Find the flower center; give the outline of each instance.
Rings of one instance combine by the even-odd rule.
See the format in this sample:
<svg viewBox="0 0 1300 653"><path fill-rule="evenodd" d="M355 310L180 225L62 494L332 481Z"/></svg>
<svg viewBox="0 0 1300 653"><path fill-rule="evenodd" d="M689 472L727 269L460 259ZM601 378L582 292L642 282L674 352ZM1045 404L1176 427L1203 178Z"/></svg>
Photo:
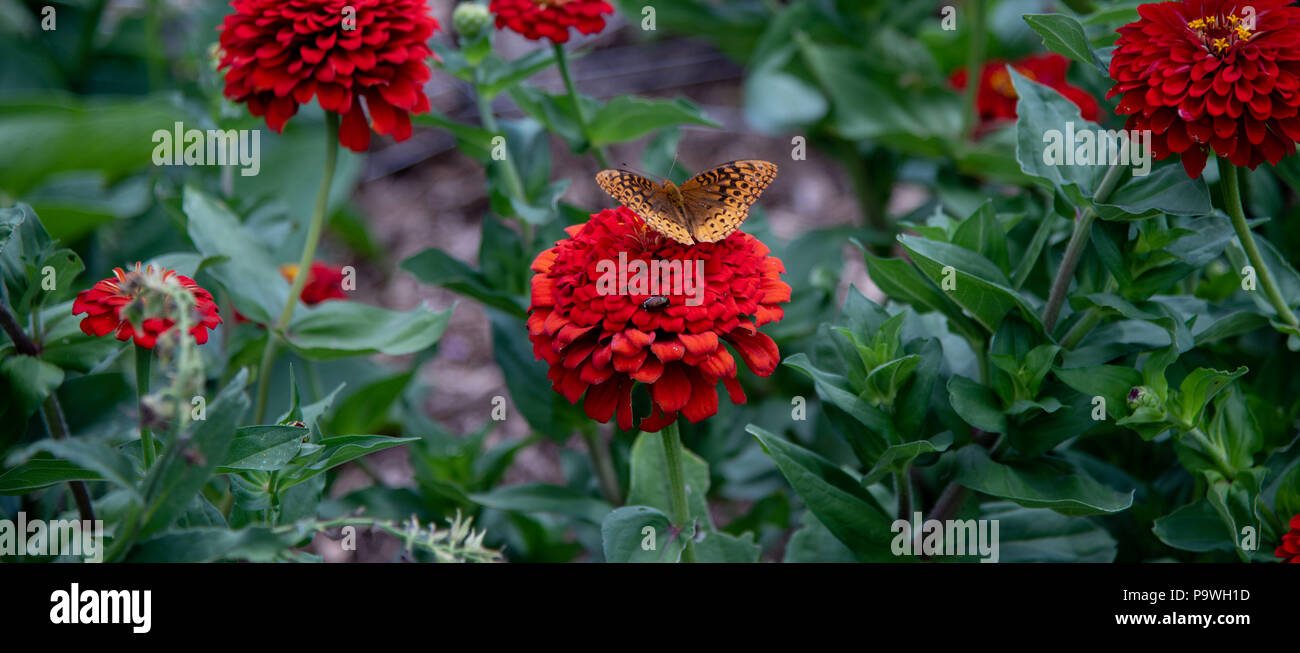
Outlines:
<svg viewBox="0 0 1300 653"><path fill-rule="evenodd" d="M1019 98L1017 94L1008 72L1006 66L1002 66L991 73L989 80L989 85L997 92L1006 98L1014 100ZM1037 77L1032 71L1019 67L1015 70L1027 78L1033 81L1038 81Z"/></svg>
<svg viewBox="0 0 1300 653"><path fill-rule="evenodd" d="M1201 41L1205 49L1210 53L1220 55L1239 43L1244 43L1250 40L1254 33L1254 16L1246 20L1235 14L1230 14L1225 17L1212 15L1207 16L1188 22L1187 26Z"/></svg>

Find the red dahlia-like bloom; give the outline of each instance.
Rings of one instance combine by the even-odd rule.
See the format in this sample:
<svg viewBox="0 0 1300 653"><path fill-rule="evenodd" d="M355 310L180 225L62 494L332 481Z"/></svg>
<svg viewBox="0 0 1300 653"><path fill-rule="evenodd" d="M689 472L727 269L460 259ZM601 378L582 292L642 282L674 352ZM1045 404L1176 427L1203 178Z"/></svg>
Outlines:
<svg viewBox="0 0 1300 653"><path fill-rule="evenodd" d="M73 305L72 315L87 314L79 325L86 335L103 336L116 331L117 340L125 341L133 338L136 345L148 349L154 348L158 337L174 325L174 320L167 317L145 315L138 331L122 313L124 307L135 301L144 288L144 275L156 276L162 280L173 279L194 294L197 324L189 330L199 345L208 341L208 330L213 329L222 322L218 309L210 293L196 284L192 279L167 269L156 270L151 266L142 270L138 262L130 272L114 268L114 277L100 281L90 289L79 293Z"/></svg>
<svg viewBox="0 0 1300 653"><path fill-rule="evenodd" d="M737 365L724 340L757 375L770 376L780 359L776 343L756 328L784 317L780 303L789 302L792 289L778 277L785 267L759 240L740 231L719 242L684 246L653 232L636 213L622 207L594 214L588 223L567 228L569 236L535 258L528 329L535 355L549 364L553 388L574 404L585 393L584 410L589 417L607 423L616 413L620 428L632 429L631 392L636 381L648 385L653 410L638 426L653 433L672 423L679 412L694 424L718 411L717 383L722 380L735 404L747 399L736 378ZM689 279L653 294L636 293L636 262L683 262L676 280L695 273L697 260L702 262L702 281ZM625 281L613 279L610 272L622 255L626 256ZM697 303L687 293L702 287Z"/></svg>
<svg viewBox="0 0 1300 653"><path fill-rule="evenodd" d="M369 147L370 127L399 141L409 138L412 129L408 112L423 113L431 108L421 86L432 76L424 60L432 54L426 42L439 27L438 21L429 15L425 0L232 0L233 13L228 15L220 29L221 68L227 69L224 95L235 102L246 102L252 115L265 116L269 128L279 133L301 105L317 97L322 108L342 115L339 142L353 151L364 151ZM364 97L369 123L361 102Z"/></svg>
<svg viewBox="0 0 1300 653"><path fill-rule="evenodd" d="M1275 554L1277 558L1282 558L1287 562L1296 563L1300 563L1300 514L1296 514L1290 521L1290 531L1282 539L1282 544L1276 549Z"/></svg>
<svg viewBox="0 0 1300 653"><path fill-rule="evenodd" d="M598 33L605 28L605 20L602 14L614 13L613 6L602 0L492 0L488 8L495 16L495 24L498 29L508 28L532 40L547 38L556 43L565 43L569 39L571 26L584 34Z"/></svg>
<svg viewBox="0 0 1300 653"><path fill-rule="evenodd" d="M314 305L330 299L346 299L349 295L342 289L344 274L341 266L336 266L318 262L313 262L310 269L310 274L300 295L300 299L307 305ZM280 269L282 275L291 283L295 280L298 269L297 264L284 264Z"/></svg>
<svg viewBox="0 0 1300 653"><path fill-rule="evenodd" d="M1053 88L1079 107L1083 118L1095 122L1099 113L1099 105L1095 98L1082 89L1067 82L1067 74L1070 61L1062 55L1050 53L1030 55L1010 64L1016 71L1028 78ZM997 122L1015 120L1017 116L1016 106L1018 97L1007 69L1007 61L991 60L982 67L976 101L983 132ZM967 70L959 69L950 76L950 83L954 88L965 89L968 80Z"/></svg>
<svg viewBox="0 0 1300 653"><path fill-rule="evenodd" d="M1121 27L1109 71L1116 82L1108 96L1122 96L1116 112L1128 116L1127 129L1152 130L1154 156L1159 160L1178 153L1189 176L1199 177L1211 149L1234 164L1253 169L1266 160L1274 164L1295 151L1295 143L1300 137L1300 8L1288 6L1289 0L1197 0L1140 5L1138 22Z"/></svg>

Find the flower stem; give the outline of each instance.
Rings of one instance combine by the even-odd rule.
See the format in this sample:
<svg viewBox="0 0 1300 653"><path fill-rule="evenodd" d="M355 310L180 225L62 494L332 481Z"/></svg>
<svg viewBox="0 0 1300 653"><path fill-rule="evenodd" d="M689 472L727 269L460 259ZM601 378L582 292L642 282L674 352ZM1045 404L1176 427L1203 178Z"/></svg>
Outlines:
<svg viewBox="0 0 1300 653"><path fill-rule="evenodd" d="M894 473L894 478L896 487L898 515L899 519L910 520L912 511L912 497L910 473L908 467Z"/></svg>
<svg viewBox="0 0 1300 653"><path fill-rule="evenodd" d="M506 181L508 194L513 198L521 202L527 201L526 194L522 179L514 162L510 147L506 146L504 156L500 162ZM491 99L483 92L481 84L475 83L476 102L482 127L495 135L502 135L497 122L491 108ZM476 77L480 74L475 70Z"/></svg>
<svg viewBox="0 0 1300 653"><path fill-rule="evenodd" d="M622 500L619 483L608 450L595 428L585 424L581 430L591 462L596 474L602 493L607 501L616 506L622 504Z"/></svg>
<svg viewBox="0 0 1300 653"><path fill-rule="evenodd" d="M971 0L968 4L969 19L971 23L969 46L967 61L967 83L963 105L963 124L966 136L972 138L979 124L979 114L977 104L978 91L985 54L986 27L982 0Z"/></svg>
<svg viewBox="0 0 1300 653"><path fill-rule="evenodd" d="M1233 227L1267 297L1277 313L1280 321L1293 328L1300 327L1300 323L1280 291L1268 267L1262 257L1246 219L1240 194L1237 166L1220 159L1220 173L1225 209L1230 216Z"/></svg>
<svg viewBox="0 0 1300 653"><path fill-rule="evenodd" d="M553 43L556 62L569 96L574 105L582 135L587 139L590 149L600 165L606 169L610 167L607 155L602 148L591 143L591 137L588 119L585 108L581 101L569 70L566 53L562 45L558 43Z"/></svg>
<svg viewBox="0 0 1300 653"><path fill-rule="evenodd" d="M1048 302L1045 308L1042 321L1045 331L1050 334L1054 330L1066 297L1076 267L1089 240L1092 225L1097 215L1095 207L1089 206L1080 213L1075 222L1074 229L1065 254L1052 285ZM1115 188L1127 167L1122 165L1111 165L1095 191L1093 198L1093 202L1104 202Z"/></svg>
<svg viewBox="0 0 1300 653"><path fill-rule="evenodd" d="M61 440L69 437L68 427L56 395L52 392L42 404L41 408L43 421L52 439ZM69 481L70 489L82 520L91 522L95 521L93 506L84 482L79 481Z"/></svg>
<svg viewBox="0 0 1300 653"><path fill-rule="evenodd" d="M661 431L661 435L669 478L674 526L683 531L690 519L687 497L687 490L684 477L683 452L678 423L673 421ZM680 561L687 563L695 563L694 538L692 533L685 541Z"/></svg>
<svg viewBox="0 0 1300 653"><path fill-rule="evenodd" d="M146 424L145 398L149 392L151 358L152 350L136 345L135 350L137 404L141 442L145 471L149 470L156 459L156 451L155 442L150 429Z"/></svg>
<svg viewBox="0 0 1300 653"><path fill-rule="evenodd" d="M277 333L282 334L287 330L300 296L310 274L310 270L324 225L330 190L337 162L339 119L338 113L326 111L327 134L326 155L323 174L300 260L283 309L273 329L268 328L267 341L259 367L259 377L255 415L255 423L259 424L264 421L269 393L269 382L278 344Z"/></svg>

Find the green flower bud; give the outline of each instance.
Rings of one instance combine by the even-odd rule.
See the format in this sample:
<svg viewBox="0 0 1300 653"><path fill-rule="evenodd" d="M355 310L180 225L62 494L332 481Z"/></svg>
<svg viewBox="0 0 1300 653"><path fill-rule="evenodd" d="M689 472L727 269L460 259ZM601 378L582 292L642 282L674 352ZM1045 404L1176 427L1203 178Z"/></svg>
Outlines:
<svg viewBox="0 0 1300 653"><path fill-rule="evenodd" d="M1157 409L1160 407L1160 400L1155 391L1146 386L1135 386L1128 395L1127 404L1131 411L1135 411L1142 407Z"/></svg>
<svg viewBox="0 0 1300 653"><path fill-rule="evenodd" d="M492 16L485 6L476 2L466 2L458 5L455 9L452 16L454 28L463 39L472 40L478 37L483 31L491 25Z"/></svg>

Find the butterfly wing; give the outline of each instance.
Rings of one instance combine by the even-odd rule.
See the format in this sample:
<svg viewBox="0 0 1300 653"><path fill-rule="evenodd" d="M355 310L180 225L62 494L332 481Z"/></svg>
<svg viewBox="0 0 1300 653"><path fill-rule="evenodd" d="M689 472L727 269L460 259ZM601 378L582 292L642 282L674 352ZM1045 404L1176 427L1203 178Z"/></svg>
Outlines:
<svg viewBox="0 0 1300 653"><path fill-rule="evenodd" d="M604 191L617 201L642 217L646 223L658 232L684 245L691 245L696 243L680 213L673 207L664 190L652 181L640 175L625 170L602 170L596 177L596 181Z"/></svg>
<svg viewBox="0 0 1300 653"><path fill-rule="evenodd" d="M684 209L694 239L701 242L718 242L737 230L748 217L749 210L763 191L775 179L778 169L775 164L760 160L741 160L723 164L700 173L681 185Z"/></svg>

